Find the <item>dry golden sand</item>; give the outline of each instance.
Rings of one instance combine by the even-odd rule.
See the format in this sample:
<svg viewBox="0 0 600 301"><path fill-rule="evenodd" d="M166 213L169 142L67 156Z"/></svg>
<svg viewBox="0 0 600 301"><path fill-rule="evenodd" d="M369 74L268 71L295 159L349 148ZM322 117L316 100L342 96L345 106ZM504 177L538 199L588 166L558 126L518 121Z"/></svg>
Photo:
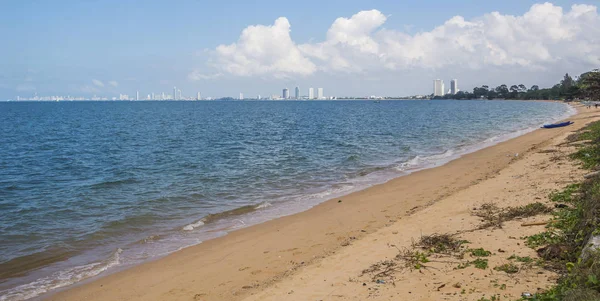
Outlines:
<svg viewBox="0 0 600 301"><path fill-rule="evenodd" d="M49 300L352 300L476 300L485 295L499 294L504 297L518 297L523 292L534 292L549 285L556 278L553 274L535 267L528 268L510 276L491 268L508 261L507 257L513 254L521 256L535 256L535 252L525 246L521 237L540 232L544 226L520 227L523 221L548 219L543 216L505 223L502 229L465 232L459 236L471 242L468 247L482 247L495 252L489 259L489 268L483 271L475 268L455 269L456 263L430 263L431 268L396 273L394 283L376 284L368 275L360 276L362 270L381 260L393 258L400 248L409 247L413 239L432 233L452 233L477 228L480 222L472 213L474 207L493 201L501 207L521 205L538 201L547 202L548 193L580 179L584 171L561 155L570 148L559 145L569 133L600 117L591 110L582 109L580 113L570 119L576 123L566 128L536 131L462 157L443 166L418 172L344 197L326 202L304 212L236 231L226 236L185 249L170 255L50 296Z"/></svg>

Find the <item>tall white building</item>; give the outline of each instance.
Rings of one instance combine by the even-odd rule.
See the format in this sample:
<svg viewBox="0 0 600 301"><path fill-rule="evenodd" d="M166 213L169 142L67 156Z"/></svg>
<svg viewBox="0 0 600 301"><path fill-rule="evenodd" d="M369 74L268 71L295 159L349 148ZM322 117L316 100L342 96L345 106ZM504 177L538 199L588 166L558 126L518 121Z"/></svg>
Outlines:
<svg viewBox="0 0 600 301"><path fill-rule="evenodd" d="M452 78L451 83L450 93L454 95L458 93L459 91L457 81L457 79L453 79Z"/></svg>
<svg viewBox="0 0 600 301"><path fill-rule="evenodd" d="M295 99L300 99L300 89L297 85L295 88Z"/></svg>
<svg viewBox="0 0 600 301"><path fill-rule="evenodd" d="M289 99L290 95L289 97L289 90L288 88L284 88L283 90L282 97L284 99Z"/></svg>
<svg viewBox="0 0 600 301"><path fill-rule="evenodd" d="M318 88L317 91L317 99L322 99L324 98L323 89L324 88Z"/></svg>
<svg viewBox="0 0 600 301"><path fill-rule="evenodd" d="M444 96L444 84L443 80L437 79L435 80L434 81L434 96Z"/></svg>
<svg viewBox="0 0 600 301"><path fill-rule="evenodd" d="M201 100L201 93L199 92L197 92L197 96L196 100Z"/></svg>
<svg viewBox="0 0 600 301"><path fill-rule="evenodd" d="M173 92L173 100L176 100L177 98L177 89L174 85Z"/></svg>
<svg viewBox="0 0 600 301"><path fill-rule="evenodd" d="M239 93L239 100L243 100L244 98L244 97L243 93Z"/></svg>
<svg viewBox="0 0 600 301"><path fill-rule="evenodd" d="M139 101L139 91L136 91L136 101Z"/></svg>
<svg viewBox="0 0 600 301"><path fill-rule="evenodd" d="M308 99L312 99L310 100L314 99L314 90L313 88L309 88L308 93Z"/></svg>

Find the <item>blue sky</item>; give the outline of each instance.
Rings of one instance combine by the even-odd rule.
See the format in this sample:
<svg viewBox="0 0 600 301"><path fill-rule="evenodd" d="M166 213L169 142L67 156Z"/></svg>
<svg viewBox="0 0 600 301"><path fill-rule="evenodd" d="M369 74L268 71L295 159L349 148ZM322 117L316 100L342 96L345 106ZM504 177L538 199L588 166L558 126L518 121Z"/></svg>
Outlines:
<svg viewBox="0 0 600 301"><path fill-rule="evenodd" d="M433 47L442 49L450 40L459 41L470 34L470 39L480 39L471 33L459 34L447 38L438 36L445 44L414 44L420 42L409 38L432 30L455 16L461 16L468 22L497 10L502 16L522 16L538 2L521 0L495 1L337 1L204 1L182 0L176 1L86 0L4 1L0 16L0 35L4 42L0 50L0 99L13 98L17 95L96 95L114 96L120 93L134 94L137 89L143 94L172 90L173 85L181 87L185 95L195 95L197 90L206 96L236 96L240 91L248 95L280 93L281 88L287 86L324 86L328 95L401 95L430 93L431 79L457 77L466 89L483 82L494 85L516 78L510 73L515 70L528 75L521 79L528 84L549 85L565 72L578 73L595 66L594 57L584 61L565 60L563 48L558 48L555 37L548 37L544 40L523 37L523 43L541 44L549 51L554 66L550 69L539 69L540 62L548 62L548 58L531 59L530 54L514 53L497 40L510 39L510 34L504 39L492 36L490 42L502 49L502 56L523 56L523 60L507 61L501 64L493 63L495 75L482 75L490 71L484 63L464 69L465 61L447 65L427 64L432 58L400 56L411 49L417 52ZM285 17L290 28L291 48L281 48L282 53L269 54L275 59L290 60L285 54L298 48L300 60L281 69L277 69L281 64L255 56L238 41L243 30L252 25L272 26L278 17ZM329 38L328 31L337 18L346 18L355 24L343 29L351 30L364 25L367 31L348 37L347 31L340 33L344 41ZM573 17L561 25L570 30L575 26L583 28L597 21L597 17ZM581 41L593 51L599 43L587 34L571 31L565 39ZM265 44L248 46L253 49L286 43L262 36L259 28L255 38L248 36L249 41L262 40ZM561 7L566 15L574 3L596 5L599 1L551 1L553 7ZM352 18L356 13L373 10L378 12L364 17L375 22L366 24ZM331 63L338 55L357 67L350 70ZM218 46L236 44L235 54L216 51ZM238 72L240 56L244 62L256 59L253 66ZM520 25L528 31L545 25L523 21ZM300 72L294 70L307 62L314 63L315 68ZM392 47L388 42L399 34L408 35L398 38L402 47ZM429 54L445 61L454 59L443 55L454 51ZM360 43L378 46L376 52L364 50ZM490 33L494 27L489 22L480 26ZM481 62L490 62L489 54L482 54ZM326 59L319 54L327 52ZM201 74L200 78L189 74Z"/></svg>

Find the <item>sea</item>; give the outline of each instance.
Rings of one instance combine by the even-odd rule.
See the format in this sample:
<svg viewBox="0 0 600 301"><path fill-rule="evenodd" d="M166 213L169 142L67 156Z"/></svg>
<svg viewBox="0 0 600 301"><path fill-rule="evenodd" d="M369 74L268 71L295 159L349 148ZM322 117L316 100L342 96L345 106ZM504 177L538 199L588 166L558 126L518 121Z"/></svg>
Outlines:
<svg viewBox="0 0 600 301"><path fill-rule="evenodd" d="M36 299L69 286L150 260L254 224L306 210L324 201L427 168L441 165L462 155L532 131L544 124L566 118L576 112L570 106L557 102L433 100L372 101L215 101L179 102L0 102L0 301Z"/></svg>

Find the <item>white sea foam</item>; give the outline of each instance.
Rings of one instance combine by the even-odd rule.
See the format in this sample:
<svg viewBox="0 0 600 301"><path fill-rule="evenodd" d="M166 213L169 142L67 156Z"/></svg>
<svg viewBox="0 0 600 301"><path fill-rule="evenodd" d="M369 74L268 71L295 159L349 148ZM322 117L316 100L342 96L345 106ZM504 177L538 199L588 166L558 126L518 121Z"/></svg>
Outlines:
<svg viewBox="0 0 600 301"><path fill-rule="evenodd" d="M50 291L76 283L95 276L111 268L120 264L120 255L123 249L117 249L109 258L103 261L75 267L54 273L49 276L41 278L33 282L15 287L4 291L0 291L0 301L9 301L24 300L33 298Z"/></svg>
<svg viewBox="0 0 600 301"><path fill-rule="evenodd" d="M267 208L272 206L272 204L268 202L263 202L259 204L254 208L257 210Z"/></svg>
<svg viewBox="0 0 600 301"><path fill-rule="evenodd" d="M205 224L203 219L202 219L198 221L187 225L182 228L182 230L187 231L191 231L195 229L204 225Z"/></svg>

